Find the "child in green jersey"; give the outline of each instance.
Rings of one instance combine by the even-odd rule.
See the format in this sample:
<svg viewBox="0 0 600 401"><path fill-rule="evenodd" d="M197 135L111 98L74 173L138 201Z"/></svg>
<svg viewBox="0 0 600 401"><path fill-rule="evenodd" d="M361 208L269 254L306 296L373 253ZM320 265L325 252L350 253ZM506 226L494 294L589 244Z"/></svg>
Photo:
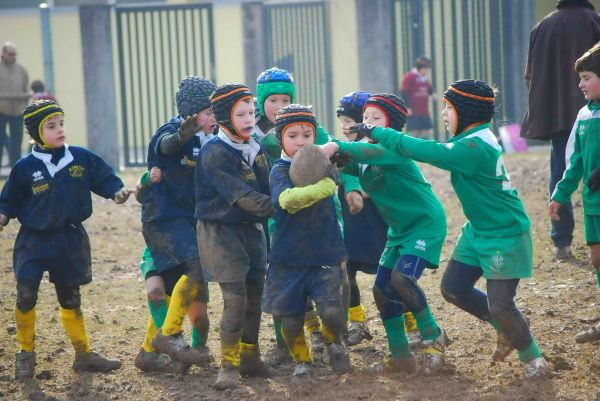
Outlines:
<svg viewBox="0 0 600 401"><path fill-rule="evenodd" d="M484 82L473 80L463 80L452 83L444 95L445 107L442 113L448 131L452 136L446 144L428 140L418 139L393 130L360 125L353 127L353 131L372 138L384 147L415 160L428 163L451 172L451 181L467 218L441 283L442 293L445 299L482 320L490 323L498 333L498 345L493 357L497 361L503 360L513 349L517 348L520 360L524 363L526 377L541 376L547 374L547 365L529 329L526 319L515 306L514 299L520 279L530 277L532 273L532 241L529 219L515 189L512 187L502 159L502 150L495 137L488 127L495 110L495 92ZM487 281L487 294L475 288L475 284L482 275Z"/></svg>
<svg viewBox="0 0 600 401"><path fill-rule="evenodd" d="M552 200L549 206L549 214L553 220L559 220L558 211L564 204L569 204L571 194L577 189L580 180L584 180L583 192L584 224L586 241L590 248L592 263L596 271L597 281L600 287L600 44L597 44L575 62L575 70L579 73L580 79L579 87L583 92L588 103L579 112L568 141L566 149L566 160L567 168L562 179L557 185L552 195ZM600 323L593 327L576 335L576 341L580 343L589 342L600 340Z"/></svg>

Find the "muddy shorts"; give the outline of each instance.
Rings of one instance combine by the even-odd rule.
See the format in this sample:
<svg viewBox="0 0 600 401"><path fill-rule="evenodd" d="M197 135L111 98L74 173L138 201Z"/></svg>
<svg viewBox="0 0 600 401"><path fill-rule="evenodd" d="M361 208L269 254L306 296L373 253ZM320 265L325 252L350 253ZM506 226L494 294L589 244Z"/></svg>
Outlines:
<svg viewBox="0 0 600 401"><path fill-rule="evenodd" d="M52 283L65 286L75 286L87 284L92 281L91 254L89 239L85 229L80 223L76 225L69 225L62 229L38 231L21 226L15 242L13 254L13 270L17 280L28 280L41 281L44 271L49 271L49 279Z"/></svg>
<svg viewBox="0 0 600 401"><path fill-rule="evenodd" d="M379 263L382 267L389 269L394 269L398 260L400 259L401 255L411 255L419 257L427 261L428 263L427 268L431 268L433 269L438 267L442 247L444 242L445 236L439 236L441 237L425 238L416 237L409 239L397 246L386 246L381 256Z"/></svg>
<svg viewBox="0 0 600 401"><path fill-rule="evenodd" d="M600 215L590 215L584 214L584 220L585 238L588 245L592 245L600 243Z"/></svg>
<svg viewBox="0 0 600 401"><path fill-rule="evenodd" d="M264 312L277 316L284 316L300 314L304 315L308 297L314 301L319 310L319 305L334 304L342 304L342 282L346 273L339 264L329 266L311 266L303 267L284 265L273 265L268 269L262 300L262 307Z"/></svg>
<svg viewBox="0 0 600 401"><path fill-rule="evenodd" d="M518 279L532 277L532 239L530 230L514 236L498 237L491 237L475 234L469 225L464 225L458 239L457 244L453 252L452 259L466 264L480 267L483 272L483 277L487 279Z"/></svg>
<svg viewBox="0 0 600 401"><path fill-rule="evenodd" d="M154 265L157 271L162 272L185 262L196 261L199 259L196 239L195 220L180 218L171 220L159 222L144 222L142 225L142 232L146 243L154 260Z"/></svg>
<svg viewBox="0 0 600 401"><path fill-rule="evenodd" d="M378 273L377 272L379 265L378 263L371 263L354 261L348 260L346 264L348 272L348 274L354 273L360 271L366 274L374 275Z"/></svg>
<svg viewBox="0 0 600 401"><path fill-rule="evenodd" d="M239 282L264 276L266 272L266 239L263 227L260 223L251 223L229 224L211 221L197 220L197 235L200 258L205 280L219 283L234 282Z"/></svg>

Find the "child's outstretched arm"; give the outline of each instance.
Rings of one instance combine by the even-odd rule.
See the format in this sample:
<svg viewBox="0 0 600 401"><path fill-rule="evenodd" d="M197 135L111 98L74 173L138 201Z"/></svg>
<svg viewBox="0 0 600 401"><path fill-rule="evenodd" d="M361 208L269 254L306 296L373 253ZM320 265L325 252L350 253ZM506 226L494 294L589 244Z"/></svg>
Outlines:
<svg viewBox="0 0 600 401"><path fill-rule="evenodd" d="M163 134L158 141L158 149L162 155L173 155L200 130L200 126L197 125L196 120L196 114L188 117L182 122L177 132Z"/></svg>

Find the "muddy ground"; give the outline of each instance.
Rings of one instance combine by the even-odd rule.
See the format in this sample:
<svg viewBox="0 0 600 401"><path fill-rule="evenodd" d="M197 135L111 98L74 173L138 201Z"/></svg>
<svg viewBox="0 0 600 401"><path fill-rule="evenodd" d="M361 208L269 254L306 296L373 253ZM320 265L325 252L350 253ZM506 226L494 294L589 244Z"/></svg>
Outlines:
<svg viewBox="0 0 600 401"><path fill-rule="evenodd" d="M533 331L552 368L552 378L534 381L523 381L521 367L514 353L507 362L495 365L489 363L496 338L491 328L444 301L439 292L440 273L427 273L421 281L437 318L452 340L447 352L447 367L442 375L430 377L410 376L390 376L374 373L372 367L385 355L387 345L370 291L373 277L358 274L374 340L352 348L353 373L336 377L324 364L317 364L314 384L302 389L290 383L291 366L280 367L275 379L243 379L239 388L232 391L219 392L211 388L217 372L217 364L202 368L193 367L188 375L140 373L132 364L143 338L148 314L143 285L137 265L143 244L139 219L140 206L133 200L120 206L104 199L94 198L94 214L85 224L92 243L94 282L82 288L83 308L92 345L95 350L123 361L122 369L110 374L78 374L72 371L73 350L61 326L53 286L46 280L42 283L37 309L37 347L38 363L35 379L25 383L14 382L15 330L13 316L15 293L12 269L12 248L19 224L13 220L0 235L0 393L0 399L13 400L358 400L404 400L408 401L477 400L485 401L506 400L571 400L600 401L600 344L576 344L573 335L600 318L600 291L596 286L583 236L581 197L575 198L576 231L573 249L576 259L568 262L555 262L548 234L547 203L548 149L540 149L527 154L509 155L505 159L514 183L519 190L532 221L535 243L534 278L522 281L517 299L518 304L530 319ZM442 267L446 263L464 218L445 172L424 165L423 170L446 209L449 231L443 254ZM221 306L219 289L211 284L209 347L218 360L218 322ZM274 344L271 318L265 315L261 331L261 348L267 352ZM140 171L128 171L122 174L128 186L134 184Z"/></svg>

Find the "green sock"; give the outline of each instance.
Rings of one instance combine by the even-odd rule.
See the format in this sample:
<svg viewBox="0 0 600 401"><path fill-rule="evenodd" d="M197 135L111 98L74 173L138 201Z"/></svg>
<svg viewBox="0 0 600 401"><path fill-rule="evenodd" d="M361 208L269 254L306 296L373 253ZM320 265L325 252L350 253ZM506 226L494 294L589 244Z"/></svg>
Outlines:
<svg viewBox="0 0 600 401"><path fill-rule="evenodd" d="M191 346L194 348L205 346L206 342L207 339L202 336L198 330L194 327L192 327L191 338Z"/></svg>
<svg viewBox="0 0 600 401"><path fill-rule="evenodd" d="M163 325L167 314L167 310L168 310L166 301L167 300L163 299L155 302L149 300L148 302L150 313L156 327L160 329Z"/></svg>
<svg viewBox="0 0 600 401"><path fill-rule="evenodd" d="M425 308L418 312L412 312L416 320L417 326L423 340L433 340L439 336L440 330L435 318L432 314L430 309L428 305Z"/></svg>
<svg viewBox="0 0 600 401"><path fill-rule="evenodd" d="M391 319L383 320L384 329L385 329L388 341L388 344L392 358L399 358L406 359L411 357L412 353L405 330L404 323L404 318L402 315Z"/></svg>
<svg viewBox="0 0 600 401"><path fill-rule="evenodd" d="M532 341L530 345L526 348L522 350L518 350L518 356L520 361L523 362L527 362L539 357L541 357L542 353L539 348L534 338Z"/></svg>
<svg viewBox="0 0 600 401"><path fill-rule="evenodd" d="M596 274L598 287L600 287L600 270L595 272L597 273Z"/></svg>
<svg viewBox="0 0 600 401"><path fill-rule="evenodd" d="M275 334L277 344L279 347L283 347L287 349L287 346L284 338L282 332L282 324L280 320L273 317Z"/></svg>
<svg viewBox="0 0 600 401"><path fill-rule="evenodd" d="M488 324L489 322L497 332L500 333L503 331L500 325L500 323L493 319L489 319L491 320L488 320Z"/></svg>

